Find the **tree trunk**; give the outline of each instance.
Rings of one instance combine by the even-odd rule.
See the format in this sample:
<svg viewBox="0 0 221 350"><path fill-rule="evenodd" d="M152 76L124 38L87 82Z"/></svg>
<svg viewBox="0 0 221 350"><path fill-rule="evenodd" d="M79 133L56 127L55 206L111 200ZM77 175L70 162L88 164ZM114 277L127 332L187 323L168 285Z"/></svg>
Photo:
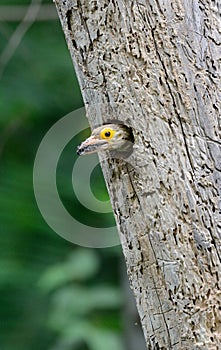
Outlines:
<svg viewBox="0 0 221 350"><path fill-rule="evenodd" d="M135 141L133 154L126 160L100 157L115 216L126 261L130 281L135 297L148 349L221 349L220 236L221 225L220 204L221 174L220 110L221 90L220 70L221 18L219 1L181 0L167 1L81 0L55 0L57 8L81 88L91 128L110 119L117 119L132 127Z"/></svg>

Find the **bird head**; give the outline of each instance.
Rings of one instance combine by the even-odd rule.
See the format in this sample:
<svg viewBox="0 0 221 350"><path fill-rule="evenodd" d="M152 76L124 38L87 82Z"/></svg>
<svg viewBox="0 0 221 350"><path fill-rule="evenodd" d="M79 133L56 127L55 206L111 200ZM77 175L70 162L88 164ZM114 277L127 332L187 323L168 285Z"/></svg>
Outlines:
<svg viewBox="0 0 221 350"><path fill-rule="evenodd" d="M99 127L93 130L91 136L88 138L78 147L77 152L78 155L81 155L93 153L100 151L113 150L118 150L123 151L127 149L131 144L133 142L131 128L128 127L122 124L107 124Z"/></svg>

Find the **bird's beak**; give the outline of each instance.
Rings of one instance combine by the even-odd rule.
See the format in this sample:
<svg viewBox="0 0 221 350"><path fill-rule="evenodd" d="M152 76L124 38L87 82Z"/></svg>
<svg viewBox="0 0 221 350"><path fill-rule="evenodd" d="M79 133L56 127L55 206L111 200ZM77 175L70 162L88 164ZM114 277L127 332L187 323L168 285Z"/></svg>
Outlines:
<svg viewBox="0 0 221 350"><path fill-rule="evenodd" d="M93 153L104 150L107 148L108 144L108 142L104 140L101 140L95 137L95 136L91 136L85 140L77 149L77 154L80 155L88 154Z"/></svg>

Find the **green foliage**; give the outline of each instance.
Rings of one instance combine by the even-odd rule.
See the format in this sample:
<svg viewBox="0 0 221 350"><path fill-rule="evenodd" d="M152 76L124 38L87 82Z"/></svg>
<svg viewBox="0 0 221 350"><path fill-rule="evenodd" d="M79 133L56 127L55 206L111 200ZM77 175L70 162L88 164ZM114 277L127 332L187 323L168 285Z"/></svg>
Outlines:
<svg viewBox="0 0 221 350"><path fill-rule="evenodd" d="M61 287L67 283L75 280L79 281L84 280L93 276L97 272L99 264L98 258L96 254L91 250L82 249L78 249L69 255L65 261L59 264L55 264L46 270L39 281L39 285L43 291L44 290L48 292L58 287Z"/></svg>
<svg viewBox="0 0 221 350"><path fill-rule="evenodd" d="M52 330L59 334L58 341L54 344L55 348L69 349L78 344L85 343L89 349L112 349L113 345L119 350L123 349L121 342L122 342L119 332L115 331L119 328L119 324L115 327L111 319L119 313L118 309L122 302L122 297L118 287L101 284L88 284L88 278L96 277L100 267L99 261L96 254L92 250L84 249L78 249L69 255L66 261L48 268L39 281L39 285L44 293L52 293L50 298L49 315L48 323ZM103 313L105 309L107 313Z"/></svg>
<svg viewBox="0 0 221 350"><path fill-rule="evenodd" d="M122 298L118 282L119 247L97 251L77 247L61 238L49 228L41 216L34 197L32 181L32 174L35 155L42 138L51 126L60 118L74 109L81 107L83 103L66 44L58 21L35 22L22 39L20 44L6 65L1 77L0 94L0 107L1 111L0 126L0 245L1 249L0 260L0 307L1 311L0 346L1 350L37 350L41 349L62 350L93 350L108 349L122 350L121 325L120 309ZM94 219L93 213L85 215L70 188L70 176L68 162L73 156L73 148L68 150L68 160L58 175L58 186L65 204L83 220L87 216L95 226L98 221L101 225L108 226L113 223L113 217L104 215L100 221L99 213ZM3 52L18 24L14 23L0 22L0 50ZM108 198L99 169L92 179L95 195L104 200ZM2 0L0 5L30 4L27 0ZM81 139L75 139L75 146Z"/></svg>

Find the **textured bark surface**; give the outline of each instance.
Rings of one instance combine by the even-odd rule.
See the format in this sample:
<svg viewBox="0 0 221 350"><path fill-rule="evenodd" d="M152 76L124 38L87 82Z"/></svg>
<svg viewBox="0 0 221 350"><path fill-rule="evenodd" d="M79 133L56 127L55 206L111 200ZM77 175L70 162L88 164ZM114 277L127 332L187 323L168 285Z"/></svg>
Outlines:
<svg viewBox="0 0 221 350"><path fill-rule="evenodd" d="M158 0L145 1L101 0L55 0L62 25L79 80L91 127L111 119L118 119L133 128L135 140L134 153L126 160L110 158L101 163L112 202L132 288L134 292L148 349L221 349L221 272L220 249L221 213L220 205L221 175L221 142L220 138L221 114L220 104L221 98L220 63L221 43L221 18L219 1L205 0L176 0L172 1Z"/></svg>

